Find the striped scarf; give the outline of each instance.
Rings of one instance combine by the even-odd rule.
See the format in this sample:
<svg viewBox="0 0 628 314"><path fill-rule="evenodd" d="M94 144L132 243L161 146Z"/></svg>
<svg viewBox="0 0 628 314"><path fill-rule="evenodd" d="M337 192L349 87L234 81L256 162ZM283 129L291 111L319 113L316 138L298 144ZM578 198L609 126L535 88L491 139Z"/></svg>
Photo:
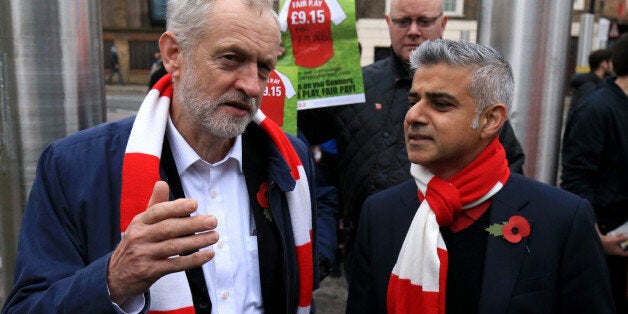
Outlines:
<svg viewBox="0 0 628 314"><path fill-rule="evenodd" d="M125 152L122 173L122 189L120 209L120 222L121 232L124 232L133 218L145 210L151 195L154 184L160 179L160 158L169 112L169 108L173 93L170 75L166 75L156 83L147 95L141 105L131 131ZM309 313L312 298L313 280L313 259L311 238L312 222L309 186L302 163L289 140L277 125L258 110L253 119L269 136L290 168L292 177L296 183L294 190L286 192L287 199L296 249L299 278L299 288L298 313ZM151 298L150 311L154 313L194 313L193 301L186 275L183 271L166 275L150 287Z"/></svg>
<svg viewBox="0 0 628 314"><path fill-rule="evenodd" d="M421 203L413 219L392 272L387 292L387 313L413 313L444 314L448 263L447 249L440 231L441 226L458 226L457 231L467 227L487 210L490 205L490 198L500 190L509 178L510 173L502 146L496 137L471 163L447 181L442 180L420 165L412 163L411 171L418 187L418 196Z"/></svg>

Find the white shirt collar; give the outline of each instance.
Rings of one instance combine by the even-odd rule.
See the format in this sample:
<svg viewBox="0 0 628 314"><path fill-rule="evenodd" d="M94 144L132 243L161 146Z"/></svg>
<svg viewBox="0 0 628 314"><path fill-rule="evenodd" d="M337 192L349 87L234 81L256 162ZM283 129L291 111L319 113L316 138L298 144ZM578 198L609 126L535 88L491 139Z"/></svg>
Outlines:
<svg viewBox="0 0 628 314"><path fill-rule="evenodd" d="M199 155L194 150L185 140L174 125L170 117L168 117L168 125L166 129L166 135L169 143L179 176L193 164L198 161L207 162L201 159ZM242 173L242 135L238 135L235 140L234 144L223 159L215 164L220 164L231 158L237 161L240 173Z"/></svg>

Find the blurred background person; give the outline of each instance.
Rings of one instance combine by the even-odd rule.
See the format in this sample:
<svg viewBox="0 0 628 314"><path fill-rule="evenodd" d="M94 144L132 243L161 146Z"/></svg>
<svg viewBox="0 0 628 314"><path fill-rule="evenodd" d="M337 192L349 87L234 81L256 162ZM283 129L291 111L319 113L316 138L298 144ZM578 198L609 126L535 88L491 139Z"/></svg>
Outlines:
<svg viewBox="0 0 628 314"><path fill-rule="evenodd" d="M611 59L612 52L608 49L602 49L591 52L587 60L591 71L584 73L576 73L571 79L569 84L574 90L571 97L570 105L566 122L564 134L567 134L571 126L571 122L573 114L584 99L603 84L605 78L613 74L613 69Z"/></svg>
<svg viewBox="0 0 628 314"><path fill-rule="evenodd" d="M114 75L118 75L118 81L120 85L124 85L124 80L120 69L119 56L117 52L116 51L115 46L114 44L111 48L110 53L110 67L109 65L110 72L107 82L112 85L112 79Z"/></svg>
<svg viewBox="0 0 628 314"><path fill-rule="evenodd" d="M595 211L599 235L604 246L607 264L610 272L617 313L628 313L627 281L628 277L628 252L622 244L628 239L628 230L620 232L612 232L617 228L628 223L628 48L628 34L623 34L612 46L612 67L616 75L616 78L607 78L602 85L582 102L579 109L573 114L571 129L563 138L561 187L589 200Z"/></svg>

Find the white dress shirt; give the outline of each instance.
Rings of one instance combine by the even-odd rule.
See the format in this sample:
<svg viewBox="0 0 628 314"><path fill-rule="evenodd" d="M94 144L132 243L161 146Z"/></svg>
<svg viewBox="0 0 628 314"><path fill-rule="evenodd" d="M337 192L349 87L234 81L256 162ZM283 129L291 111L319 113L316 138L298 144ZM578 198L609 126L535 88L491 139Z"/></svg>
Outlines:
<svg viewBox="0 0 628 314"><path fill-rule="evenodd" d="M238 135L232 148L221 161L211 164L201 159L176 129L169 117L166 133L186 198L194 198L198 203L198 210L191 215L214 215L218 222L216 229L219 235L218 243L203 249L212 249L216 252L214 258L202 266L212 305L212 313L263 313L263 307L259 271L257 238L254 234L255 225L250 211L249 200L245 178L242 169L242 137Z"/></svg>

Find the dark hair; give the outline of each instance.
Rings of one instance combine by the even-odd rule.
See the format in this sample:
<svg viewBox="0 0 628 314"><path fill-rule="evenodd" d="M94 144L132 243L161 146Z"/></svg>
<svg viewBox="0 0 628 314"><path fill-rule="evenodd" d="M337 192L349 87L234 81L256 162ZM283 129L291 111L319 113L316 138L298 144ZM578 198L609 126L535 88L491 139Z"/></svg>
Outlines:
<svg viewBox="0 0 628 314"><path fill-rule="evenodd" d="M610 61L611 59L612 54L611 50L607 49L599 49L601 50L596 50L590 53L588 57L588 61L589 65L591 71L594 71L598 69L603 61Z"/></svg>
<svg viewBox="0 0 628 314"><path fill-rule="evenodd" d="M624 33L612 46L612 55L613 71L619 76L628 76L628 33Z"/></svg>

